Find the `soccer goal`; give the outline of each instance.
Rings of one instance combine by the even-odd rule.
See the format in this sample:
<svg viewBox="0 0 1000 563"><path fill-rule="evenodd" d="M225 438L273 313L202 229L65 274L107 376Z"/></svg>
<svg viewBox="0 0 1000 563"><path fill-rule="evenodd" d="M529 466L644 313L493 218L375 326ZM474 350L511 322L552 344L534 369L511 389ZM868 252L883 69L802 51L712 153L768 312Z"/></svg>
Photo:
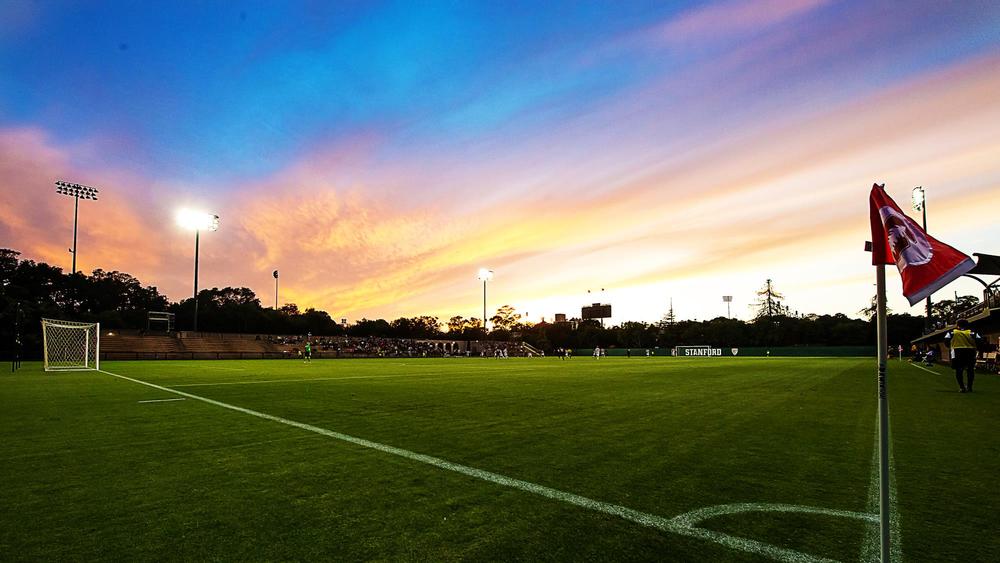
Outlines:
<svg viewBox="0 0 1000 563"><path fill-rule="evenodd" d="M44 371L99 370L99 344L100 324L46 319L42 319L42 323L44 358Z"/></svg>

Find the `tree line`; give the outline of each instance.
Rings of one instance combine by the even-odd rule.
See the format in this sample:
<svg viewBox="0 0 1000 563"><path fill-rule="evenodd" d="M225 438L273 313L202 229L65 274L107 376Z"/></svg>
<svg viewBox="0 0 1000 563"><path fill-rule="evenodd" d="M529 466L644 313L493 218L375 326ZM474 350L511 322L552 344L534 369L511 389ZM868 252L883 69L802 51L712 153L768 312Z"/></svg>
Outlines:
<svg viewBox="0 0 1000 563"><path fill-rule="evenodd" d="M756 318L750 321L721 317L705 321L675 320L672 307L660 322L651 323L628 321L608 328L593 320L558 323L528 323L510 305L501 306L489 320L488 331L480 319L454 316L444 321L435 316L402 317L392 320L363 318L345 326L331 317L326 311L287 304L278 309L264 307L254 292L246 287L210 288L198 293L199 325L202 331L293 335L311 333L317 336L341 336L475 340L502 340L521 339L541 349L609 347L646 348L698 344L732 347L779 346L870 345L874 340L874 323L842 315L791 315L769 280L762 293ZM40 354L40 318L51 318L97 322L107 329L144 329L149 311L174 312L178 329L193 326L194 298L171 302L153 286L145 285L126 272L95 270L89 275L64 273L62 269L42 262L20 259L17 251L0 248L0 350L11 350L16 317L20 321L25 354L32 356ZM891 315L889 338L892 343L906 343L922 334L924 318L905 315ZM968 303L941 303L941 308L964 306Z"/></svg>

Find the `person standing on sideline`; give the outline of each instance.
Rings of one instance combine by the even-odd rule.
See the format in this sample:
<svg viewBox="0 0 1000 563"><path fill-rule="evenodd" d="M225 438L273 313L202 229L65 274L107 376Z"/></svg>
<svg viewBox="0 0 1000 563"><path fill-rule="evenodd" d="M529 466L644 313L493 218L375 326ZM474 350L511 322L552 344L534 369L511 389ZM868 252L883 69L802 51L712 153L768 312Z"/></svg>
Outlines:
<svg viewBox="0 0 1000 563"><path fill-rule="evenodd" d="M956 324L956 328L946 334L945 339L950 343L952 366L956 373L956 379L960 389L960 393L972 392L974 379L974 370L977 354L977 341L981 339L979 335L968 328L969 324L966 319L959 319ZM963 382L963 371L967 371L967 382Z"/></svg>
<svg viewBox="0 0 1000 563"><path fill-rule="evenodd" d="M311 363L311 354L312 350L311 343L307 339L304 346L304 363Z"/></svg>

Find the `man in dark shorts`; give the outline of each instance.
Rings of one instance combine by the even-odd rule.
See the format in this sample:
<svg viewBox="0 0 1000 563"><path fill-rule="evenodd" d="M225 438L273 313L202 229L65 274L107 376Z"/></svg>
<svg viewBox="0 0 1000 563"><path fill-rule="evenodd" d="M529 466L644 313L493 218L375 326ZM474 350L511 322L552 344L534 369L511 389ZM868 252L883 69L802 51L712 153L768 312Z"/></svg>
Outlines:
<svg viewBox="0 0 1000 563"><path fill-rule="evenodd" d="M968 328L969 322L965 319L959 319L956 324L956 328L949 332L944 338L950 343L952 366L955 370L957 382L961 393L972 392L974 379L974 370L976 361L979 335ZM967 382L963 381L963 371L967 372Z"/></svg>

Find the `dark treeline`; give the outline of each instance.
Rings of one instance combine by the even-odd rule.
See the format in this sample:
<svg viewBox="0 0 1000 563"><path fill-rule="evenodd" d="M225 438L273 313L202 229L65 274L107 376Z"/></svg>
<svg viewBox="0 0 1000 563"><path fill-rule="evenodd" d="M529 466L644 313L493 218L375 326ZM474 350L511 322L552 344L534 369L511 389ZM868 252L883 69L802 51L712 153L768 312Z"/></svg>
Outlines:
<svg viewBox="0 0 1000 563"><path fill-rule="evenodd" d="M705 321L685 321L652 323L626 322L616 326L604 328L596 321L580 321L575 329L568 323L550 324L542 323L526 328L522 334L525 341L543 349L563 347L576 348L610 347L629 348L671 348L678 345L710 345L724 347L834 346L866 346L875 343L875 329L871 322L850 318L842 314L830 315L810 315L799 317L781 315L749 321L721 317ZM923 318L905 314L889 316L889 341L894 345L908 343L922 334Z"/></svg>
<svg viewBox="0 0 1000 563"><path fill-rule="evenodd" d="M456 316L442 322L438 317L426 316L388 320L361 319L345 327L324 311L288 304L276 310L262 306L259 298L249 288L209 288L199 292L199 328L206 332L231 332L293 335L311 333L317 336L366 336L407 338L488 339L497 340L521 339L541 349L609 347L645 348L700 344L728 346L867 345L874 342L874 327L870 322L838 315L788 316L785 311L751 321L721 318L704 321L674 321L672 313L659 323L627 322L607 328L594 321L526 324L510 305L501 307L489 321L490 333L484 331L481 319ZM144 329L149 311L165 311L175 313L177 330L192 327L194 304L192 297L172 303L153 286L146 286L126 272L95 270L89 275L64 273L61 269L44 263L19 259L19 252L0 248L0 350L11 350L15 314L19 307L25 355L37 356L41 348L39 324L41 317L98 322L106 329ZM890 315L889 334L890 343L905 343L922 334L923 318L906 315Z"/></svg>

